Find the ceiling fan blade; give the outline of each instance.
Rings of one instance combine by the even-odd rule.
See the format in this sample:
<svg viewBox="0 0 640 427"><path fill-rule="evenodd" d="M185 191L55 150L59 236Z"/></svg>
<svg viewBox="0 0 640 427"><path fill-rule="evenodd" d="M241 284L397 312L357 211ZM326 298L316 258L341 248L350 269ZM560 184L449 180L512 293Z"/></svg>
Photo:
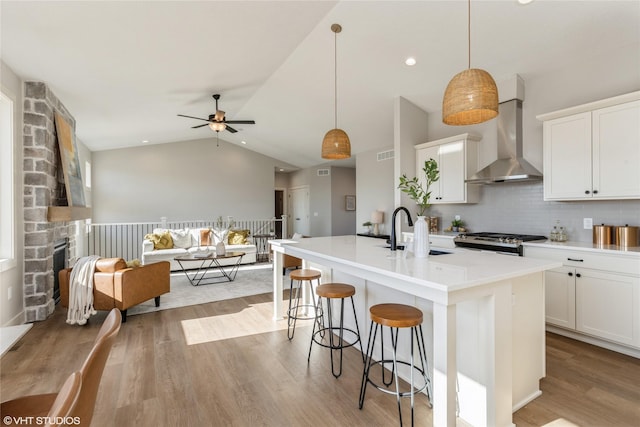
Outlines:
<svg viewBox="0 0 640 427"><path fill-rule="evenodd" d="M190 116L179 114L177 116L189 118L200 120L209 121L209 119L205 119L196 117Z"/></svg>
<svg viewBox="0 0 640 427"><path fill-rule="evenodd" d="M255 121L253 120L231 120L229 121L225 121L225 123L230 124L228 123L235 124L255 124Z"/></svg>
<svg viewBox="0 0 640 427"><path fill-rule="evenodd" d="M208 122L207 124L204 124L191 127L193 129L199 128L201 127L208 126Z"/></svg>
<svg viewBox="0 0 640 427"><path fill-rule="evenodd" d="M232 133L234 133L238 132L237 130L227 125L226 128L226 130Z"/></svg>

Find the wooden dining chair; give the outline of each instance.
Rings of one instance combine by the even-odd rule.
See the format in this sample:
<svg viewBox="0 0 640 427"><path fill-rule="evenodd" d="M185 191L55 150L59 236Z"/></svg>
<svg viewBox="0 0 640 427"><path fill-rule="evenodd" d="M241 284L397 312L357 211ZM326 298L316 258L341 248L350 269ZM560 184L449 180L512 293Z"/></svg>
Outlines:
<svg viewBox="0 0 640 427"><path fill-rule="evenodd" d="M69 417L79 417L79 426L90 426L93 415L99 384L110 352L121 325L122 317L119 309L112 309L101 327L95 340L93 348L85 360L80 370L82 381L81 391L76 404ZM0 411L3 416L26 417L45 417L53 405L59 393L48 393L21 397L2 403Z"/></svg>
<svg viewBox="0 0 640 427"><path fill-rule="evenodd" d="M66 425L69 418L76 405L81 392L82 378L82 374L80 371L76 371L69 376L63 385L47 415L44 425L46 427L56 427Z"/></svg>

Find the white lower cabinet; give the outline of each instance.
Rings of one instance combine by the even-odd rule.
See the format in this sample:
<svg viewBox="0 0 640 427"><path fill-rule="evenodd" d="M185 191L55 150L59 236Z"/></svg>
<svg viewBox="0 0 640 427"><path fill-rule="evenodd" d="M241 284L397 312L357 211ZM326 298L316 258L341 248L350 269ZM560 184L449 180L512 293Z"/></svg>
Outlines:
<svg viewBox="0 0 640 427"><path fill-rule="evenodd" d="M581 334L624 346L640 349L640 258L623 253L618 256L609 251L605 255L594 251L574 251L564 247L560 249L525 245L525 256L554 260L563 262L565 266L545 272L545 317L547 324L575 333L578 339Z"/></svg>
<svg viewBox="0 0 640 427"><path fill-rule="evenodd" d="M576 323L575 314L576 288L574 268L562 267L561 268L550 270L545 273L545 297L546 319L547 323L567 328L575 329Z"/></svg>
<svg viewBox="0 0 640 427"><path fill-rule="evenodd" d="M576 329L581 332L623 344L639 347L638 336L638 319L640 315L638 300L640 285L640 279L626 276L586 269L578 269L576 273Z"/></svg>

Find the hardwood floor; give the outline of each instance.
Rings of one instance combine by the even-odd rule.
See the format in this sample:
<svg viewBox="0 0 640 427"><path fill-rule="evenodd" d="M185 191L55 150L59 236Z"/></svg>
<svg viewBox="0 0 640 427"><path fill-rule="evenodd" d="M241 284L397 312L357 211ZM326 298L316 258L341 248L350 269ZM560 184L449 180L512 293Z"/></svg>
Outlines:
<svg viewBox="0 0 640 427"><path fill-rule="evenodd" d="M310 364L306 361L311 327L309 322L299 323L292 343L286 339L286 322L271 322L271 294L255 296L133 316L123 326L113 348L102 379L92 426L393 426L399 424L395 397L369 389L363 410L357 409L362 361L356 349L345 350L344 373L337 381L331 374L327 350L314 345ZM547 376L541 383L543 395L513 415L517 426L640 426L640 360L552 334L547 334ZM80 367L106 314L100 312L85 328L65 324L66 311L58 307L50 318L37 324L0 362L0 397L3 401L22 395L57 391L70 372ZM431 412L423 395L416 400L416 425L431 425ZM408 420L409 406L407 400L403 404L403 417Z"/></svg>

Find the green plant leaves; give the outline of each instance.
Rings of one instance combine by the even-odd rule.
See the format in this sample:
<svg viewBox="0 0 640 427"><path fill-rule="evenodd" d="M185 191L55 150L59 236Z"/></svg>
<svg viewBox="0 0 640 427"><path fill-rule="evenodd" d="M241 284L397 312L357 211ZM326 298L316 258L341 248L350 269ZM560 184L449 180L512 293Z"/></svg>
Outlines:
<svg viewBox="0 0 640 427"><path fill-rule="evenodd" d="M429 201L431 195L430 186L439 180L439 171L437 167L437 162L432 158L425 162L423 169L422 169L425 174L426 184L426 189L421 186L417 176L410 179L404 174L399 178L400 182L398 188L416 202L419 207L418 210L418 216L423 216L424 212L430 205Z"/></svg>

